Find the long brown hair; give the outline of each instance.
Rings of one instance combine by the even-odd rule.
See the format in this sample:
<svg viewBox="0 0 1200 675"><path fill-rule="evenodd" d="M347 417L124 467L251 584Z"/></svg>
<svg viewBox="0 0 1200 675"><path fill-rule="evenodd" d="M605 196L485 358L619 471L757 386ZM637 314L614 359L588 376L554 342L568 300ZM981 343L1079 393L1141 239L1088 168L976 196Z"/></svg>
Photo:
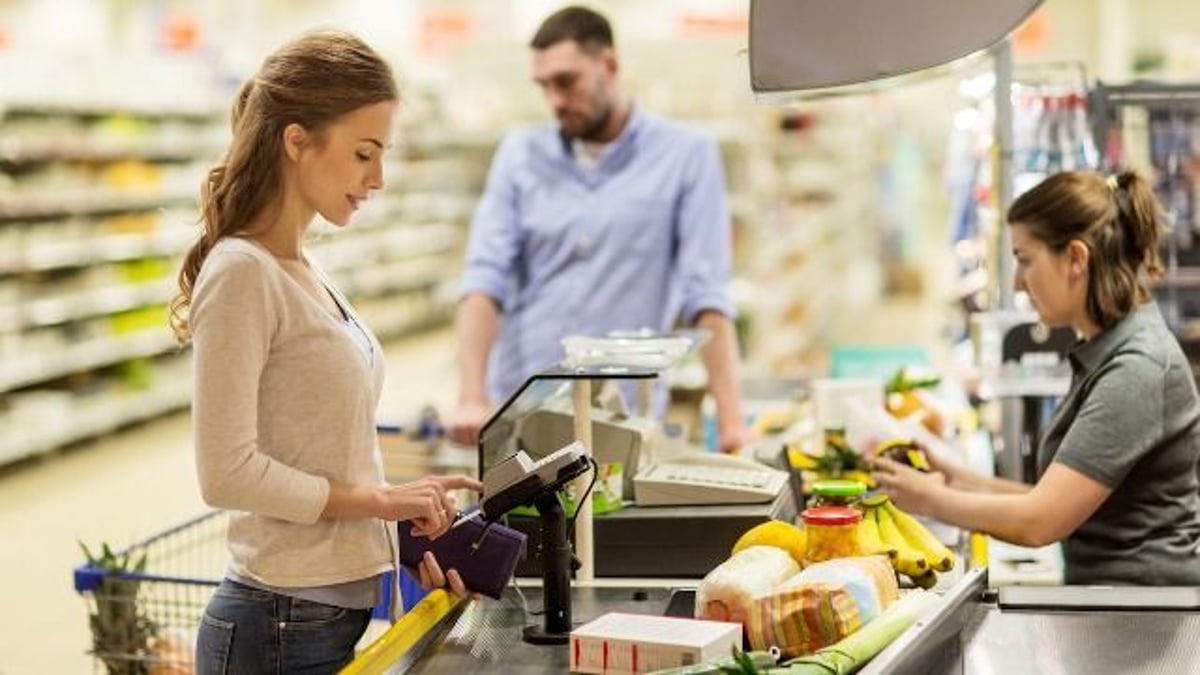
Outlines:
<svg viewBox="0 0 1200 675"><path fill-rule="evenodd" d="M341 116L368 105L398 100L397 86L391 68L369 45L351 34L325 31L308 33L282 46L265 59L258 72L244 83L234 101L231 114L232 141L220 164L211 169L201 187L202 232L197 242L188 249L178 276L179 293L170 304L170 325L178 341L185 343L191 338L187 314L194 284L207 255L218 241L239 232L280 198L284 129L295 122L316 135Z"/></svg>
<svg viewBox="0 0 1200 675"><path fill-rule="evenodd" d="M1109 328L1136 307L1151 298L1142 276L1153 278L1161 276L1162 270L1158 248L1160 236L1163 231L1162 210L1148 181L1133 170L1107 177L1096 172L1062 172L1049 177L1014 201L1007 214L1007 223L1025 225L1031 235L1059 254L1074 240L1082 241L1089 249L1089 277L1086 300L1089 317L1103 329Z"/></svg>

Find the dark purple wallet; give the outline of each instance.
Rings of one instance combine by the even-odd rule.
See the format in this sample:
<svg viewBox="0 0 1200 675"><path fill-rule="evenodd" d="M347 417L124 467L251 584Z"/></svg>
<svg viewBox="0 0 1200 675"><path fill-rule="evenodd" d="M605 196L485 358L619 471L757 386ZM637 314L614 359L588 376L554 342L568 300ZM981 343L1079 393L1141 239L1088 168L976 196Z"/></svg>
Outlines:
<svg viewBox="0 0 1200 675"><path fill-rule="evenodd" d="M443 570L456 569L469 590L498 600L514 572L518 561L524 558L526 547L526 534L497 523L486 526L481 518L472 518L435 539L411 535L411 522L398 521L400 563L416 569L427 549L433 552Z"/></svg>

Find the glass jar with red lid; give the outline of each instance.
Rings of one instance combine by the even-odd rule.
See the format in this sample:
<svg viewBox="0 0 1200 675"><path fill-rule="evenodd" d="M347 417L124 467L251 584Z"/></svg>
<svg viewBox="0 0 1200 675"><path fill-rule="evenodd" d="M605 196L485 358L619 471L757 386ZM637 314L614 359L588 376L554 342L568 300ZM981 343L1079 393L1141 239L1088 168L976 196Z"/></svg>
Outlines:
<svg viewBox="0 0 1200 675"><path fill-rule="evenodd" d="M806 533L806 548L805 565L835 558L856 556L860 554L859 525L862 519L862 512L852 507L830 505L810 508L803 511L802 516Z"/></svg>

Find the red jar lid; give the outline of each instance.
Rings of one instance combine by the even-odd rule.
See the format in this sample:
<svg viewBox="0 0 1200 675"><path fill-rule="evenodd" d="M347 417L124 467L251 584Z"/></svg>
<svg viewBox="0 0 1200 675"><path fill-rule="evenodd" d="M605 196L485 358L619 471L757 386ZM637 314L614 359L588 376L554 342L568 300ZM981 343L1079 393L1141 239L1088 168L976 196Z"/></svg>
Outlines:
<svg viewBox="0 0 1200 675"><path fill-rule="evenodd" d="M809 524L821 526L831 526L857 524L862 518L862 513L858 510L850 507L838 506L822 506L807 509L802 512L802 518L805 524Z"/></svg>

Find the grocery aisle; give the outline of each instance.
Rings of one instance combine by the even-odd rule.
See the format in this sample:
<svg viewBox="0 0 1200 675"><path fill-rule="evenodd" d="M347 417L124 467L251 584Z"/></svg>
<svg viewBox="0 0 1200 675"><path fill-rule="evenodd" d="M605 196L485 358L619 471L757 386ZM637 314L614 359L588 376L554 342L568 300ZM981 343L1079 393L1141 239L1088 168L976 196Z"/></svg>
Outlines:
<svg viewBox="0 0 1200 675"><path fill-rule="evenodd" d="M95 545L104 540L120 547L181 521L204 510L194 482L188 414L181 413L0 473L0 593L5 611L0 612L0 675L66 674L91 672L91 659L85 655L89 639L84 602L72 589L71 570L83 560L76 539ZM380 409L381 419L402 416L428 401L444 407L454 396L452 331L444 328L387 345L388 376Z"/></svg>

